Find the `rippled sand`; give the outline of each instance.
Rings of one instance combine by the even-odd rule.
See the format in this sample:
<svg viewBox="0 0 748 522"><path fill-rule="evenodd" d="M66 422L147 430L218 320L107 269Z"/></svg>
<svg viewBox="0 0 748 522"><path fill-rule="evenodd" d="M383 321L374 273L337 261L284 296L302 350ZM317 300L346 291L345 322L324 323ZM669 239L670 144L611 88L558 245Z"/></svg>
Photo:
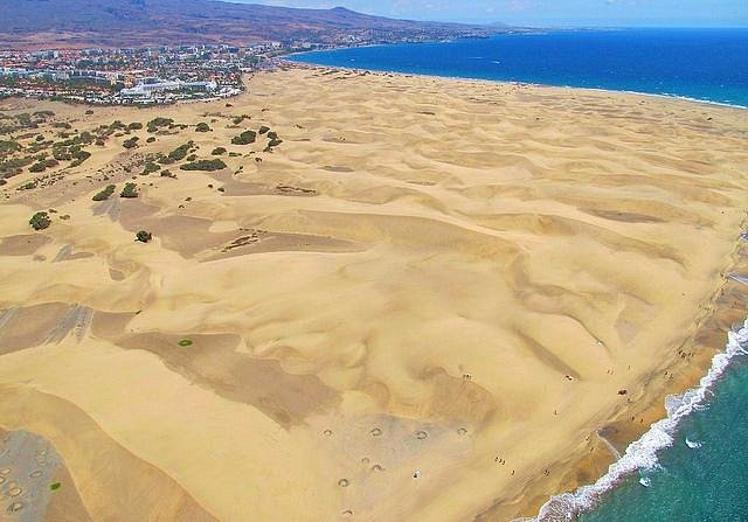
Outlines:
<svg viewBox="0 0 748 522"><path fill-rule="evenodd" d="M17 100L0 101L3 114L47 108L82 131L119 119L127 123L165 116L189 125L208 121L214 131L176 130L148 145L142 129L140 147L127 152L116 137L52 186L17 192L30 174L13 177L0 193L0 427L8 433L29 432L52 444L78 512L95 520L428 520L505 519L531 514L548 495L595 478L612 458L598 432L629 440L646 425L642 412L695 377L722 340L726 322L710 324L716 303L734 310L743 299L738 281L728 279L745 219L748 160L748 119L738 110L633 95L350 72L294 69L249 78L248 93L235 100L146 109L87 108ZM170 166L178 179L124 172L150 152L168 152L189 139L196 141L202 159L217 145L239 154L222 156L229 168L215 173L185 172ZM250 146L230 145L231 137L266 123L284 142L264 153L265 138ZM110 182L121 186L134 175L142 196L95 203L90 197ZM33 211L55 208L51 228L34 234L27 222ZM134 233L143 228L155 234L150 244L134 243ZM47 513L61 512L52 491Z"/></svg>

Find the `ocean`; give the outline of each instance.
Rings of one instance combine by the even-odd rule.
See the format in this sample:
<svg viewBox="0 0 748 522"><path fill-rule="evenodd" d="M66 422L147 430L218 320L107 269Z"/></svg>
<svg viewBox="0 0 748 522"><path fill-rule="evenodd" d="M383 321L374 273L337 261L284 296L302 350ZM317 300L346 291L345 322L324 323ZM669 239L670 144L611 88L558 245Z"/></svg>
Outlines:
<svg viewBox="0 0 748 522"><path fill-rule="evenodd" d="M626 91L687 98L748 108L748 29L640 29L635 30L567 31L528 35L503 35L488 39L439 43L386 45L296 54L291 60L320 65L430 75ZM541 521L580 520L584 522L674 521L681 522L748 522L748 401L748 323L738 332L732 332L724 354L718 356L699 386L678 397L668 398L668 417L654 424L597 483L550 499L540 512Z"/></svg>
<svg viewBox="0 0 748 522"><path fill-rule="evenodd" d="M405 73L603 89L675 96L748 107L748 29L631 29L598 31L566 31L535 34L500 35L489 39L458 40L453 42L372 46L297 54L290 58L296 61L323 65Z"/></svg>

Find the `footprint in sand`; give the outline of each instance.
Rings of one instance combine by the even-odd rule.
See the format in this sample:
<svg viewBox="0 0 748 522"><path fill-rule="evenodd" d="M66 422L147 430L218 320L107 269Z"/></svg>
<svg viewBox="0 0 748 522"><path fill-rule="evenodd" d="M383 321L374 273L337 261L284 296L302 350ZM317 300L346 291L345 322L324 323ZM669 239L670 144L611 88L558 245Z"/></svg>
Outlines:
<svg viewBox="0 0 748 522"><path fill-rule="evenodd" d="M345 510L344 512L343 510L342 516L346 518L349 518L353 516L353 511L351 510Z"/></svg>
<svg viewBox="0 0 748 522"><path fill-rule="evenodd" d="M462 436L466 435L467 433L467 429L463 427L459 427L461 428L458 428L457 433Z"/></svg>
<svg viewBox="0 0 748 522"><path fill-rule="evenodd" d="M341 487L348 487L350 483L347 479L341 479L338 481L338 485Z"/></svg>
<svg viewBox="0 0 748 522"><path fill-rule="evenodd" d="M323 434L328 437L332 436L333 432L331 431L333 430L328 429L324 430Z"/></svg>
<svg viewBox="0 0 748 522"><path fill-rule="evenodd" d="M377 427L371 430L370 433L373 437L378 437L382 435L383 433L381 429Z"/></svg>
<svg viewBox="0 0 748 522"><path fill-rule="evenodd" d="M367 465L369 464L370 460L368 457L364 457L361 459L361 463Z"/></svg>
<svg viewBox="0 0 748 522"><path fill-rule="evenodd" d="M376 465L372 466L371 470L375 472L380 472L384 471L384 467L378 464L374 464Z"/></svg>
<svg viewBox="0 0 748 522"><path fill-rule="evenodd" d="M23 491L21 488L17 487L13 487L9 489L8 493L10 497L15 497L21 494Z"/></svg>
<svg viewBox="0 0 748 522"><path fill-rule="evenodd" d="M428 433L425 431L422 430L415 433L417 434L415 435L418 440L426 440L424 439L428 438Z"/></svg>

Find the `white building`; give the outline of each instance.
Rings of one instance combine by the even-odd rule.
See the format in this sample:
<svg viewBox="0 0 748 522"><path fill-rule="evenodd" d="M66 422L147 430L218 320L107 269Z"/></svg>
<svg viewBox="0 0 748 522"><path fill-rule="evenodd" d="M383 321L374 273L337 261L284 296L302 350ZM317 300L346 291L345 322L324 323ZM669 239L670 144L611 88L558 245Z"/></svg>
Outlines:
<svg viewBox="0 0 748 522"><path fill-rule="evenodd" d="M161 81L150 83L140 83L134 87L129 89L122 89L119 94L121 97L136 98L151 97L155 94L164 92L185 91L212 92L216 90L218 86L215 82L184 82L177 80L175 81Z"/></svg>

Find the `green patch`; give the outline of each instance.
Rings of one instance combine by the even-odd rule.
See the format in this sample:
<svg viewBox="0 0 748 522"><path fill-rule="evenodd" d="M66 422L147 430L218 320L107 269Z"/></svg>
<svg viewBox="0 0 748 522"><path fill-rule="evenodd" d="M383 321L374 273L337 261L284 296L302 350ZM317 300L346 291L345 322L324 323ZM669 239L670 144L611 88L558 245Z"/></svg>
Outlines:
<svg viewBox="0 0 748 522"><path fill-rule="evenodd" d="M49 227L51 223L51 220L47 212L42 211L35 213L29 221L29 223L35 231L43 230Z"/></svg>
<svg viewBox="0 0 748 522"><path fill-rule="evenodd" d="M184 348L189 347L193 345L193 341L189 339L186 338L181 340L178 343L179 346Z"/></svg>
<svg viewBox="0 0 748 522"><path fill-rule="evenodd" d="M103 201L108 199L114 192L116 188L115 185L108 185L107 187L92 197L92 201Z"/></svg>
<svg viewBox="0 0 748 522"><path fill-rule="evenodd" d="M256 142L256 131L248 130L243 132L239 135L232 138L231 143L235 145L247 145Z"/></svg>
<svg viewBox="0 0 748 522"><path fill-rule="evenodd" d="M55 491L61 488L61 484L60 482L56 482L51 484L50 485L50 490Z"/></svg>
<svg viewBox="0 0 748 522"><path fill-rule="evenodd" d="M191 162L180 166L180 170L191 171L215 171L223 169L227 167L223 161L219 159L214 159L212 160L200 160Z"/></svg>
<svg viewBox="0 0 748 522"><path fill-rule="evenodd" d="M137 198L138 194L137 187L135 183L126 183L126 184L120 195L123 198Z"/></svg>

